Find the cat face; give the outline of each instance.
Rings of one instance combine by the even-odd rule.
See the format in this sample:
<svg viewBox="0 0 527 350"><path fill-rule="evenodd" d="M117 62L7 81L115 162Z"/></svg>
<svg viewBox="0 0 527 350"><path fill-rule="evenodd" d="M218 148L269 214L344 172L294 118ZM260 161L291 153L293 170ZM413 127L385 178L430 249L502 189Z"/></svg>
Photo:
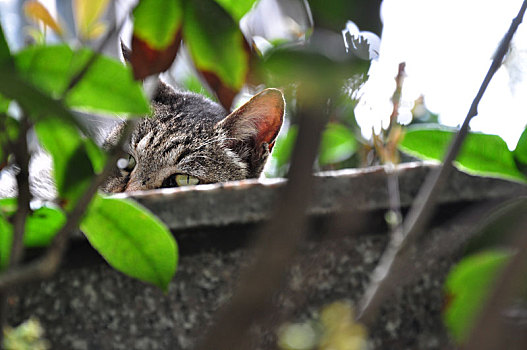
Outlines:
<svg viewBox="0 0 527 350"><path fill-rule="evenodd" d="M197 94L176 91L162 83L155 95L152 106L154 112L152 117L142 119L133 132L122 158L118 162L113 173L102 187L105 192L120 192L228 181L259 177L283 122L284 102L281 92L275 89L267 89L256 95L244 105L228 115L221 106ZM115 144L124 126L120 125L108 137L106 145Z"/></svg>

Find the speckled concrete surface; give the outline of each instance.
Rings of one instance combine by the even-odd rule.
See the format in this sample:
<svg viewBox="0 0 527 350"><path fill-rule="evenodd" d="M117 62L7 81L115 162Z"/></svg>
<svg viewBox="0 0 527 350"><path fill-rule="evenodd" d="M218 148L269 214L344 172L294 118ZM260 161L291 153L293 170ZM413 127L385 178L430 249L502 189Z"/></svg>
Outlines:
<svg viewBox="0 0 527 350"><path fill-rule="evenodd" d="M11 300L11 323L17 323L33 314L41 320L54 349L86 350L91 349L189 349L206 329L218 307L228 300L240 269L246 261L247 251L241 248L203 251L181 256L179 269L166 295L157 289L122 275L109 267L95 254L88 254L88 266L65 267L51 280L32 284L18 291L19 297ZM286 321L302 321L314 316L324 304L341 299L358 300L368 281L369 272L373 269L386 242L386 236L373 234L327 241L309 241L303 246L301 254L291 269L290 276L284 288L276 297L276 307L271 318L276 325ZM447 341L439 315L442 304L441 286L449 261L431 265L417 282L396 292L395 296L384 309L377 325L372 332L371 345L377 349L404 349L408 348L437 349ZM272 349L274 344L273 330L266 329L253 349Z"/></svg>
<svg viewBox="0 0 527 350"><path fill-rule="evenodd" d="M234 207L226 205L220 210L231 212L230 216L212 221L211 213L191 218L186 229L181 227L175 232L181 253L178 271L166 295L156 288L125 276L109 267L86 241L77 241L71 248L58 274L49 280L33 283L17 290L10 300L10 324L16 324L33 315L41 319L53 349L91 350L136 349L190 349L206 330L218 308L230 297L241 269L250 257L248 243L252 233L265 216L254 216L261 204L256 198L265 197L262 203L272 197L278 184L266 186L250 185L245 189L231 184L196 191L188 190L166 193L162 192L138 195L144 200L153 200L152 208L159 207L164 216L178 211L165 206L182 207L182 203L189 205L220 208L223 192L228 203L249 196ZM282 290L277 293L271 321L263 325L253 349L275 349L274 327L286 321L301 321L314 317L323 305L341 299L357 301L367 285L369 276L388 241L383 216L386 207L385 172L378 169L359 175L341 174L319 179L318 183L328 191L321 194L319 217L325 212L334 212L330 199L337 200L339 186L352 186L356 192L354 208L359 208L368 214L365 228L352 237L347 234L331 237L317 231L321 226L313 225L310 237L299 249L300 253ZM448 269L457 257L459 246L442 254L419 257L418 262L423 268L416 280L404 287L396 289L393 297L385 303L376 324L371 330L370 344L372 349L441 349L448 346L448 338L441 322L440 312L443 305L442 286ZM500 180L476 178L457 173L442 195L443 209L435 216L432 233L437 236L443 234L437 226L470 204L523 191L525 187ZM413 168L409 170L412 174L401 177L402 199L405 204L415 195L416 184L430 168ZM259 203L243 209L243 203L248 200ZM459 232L467 232L469 227L458 227Z"/></svg>

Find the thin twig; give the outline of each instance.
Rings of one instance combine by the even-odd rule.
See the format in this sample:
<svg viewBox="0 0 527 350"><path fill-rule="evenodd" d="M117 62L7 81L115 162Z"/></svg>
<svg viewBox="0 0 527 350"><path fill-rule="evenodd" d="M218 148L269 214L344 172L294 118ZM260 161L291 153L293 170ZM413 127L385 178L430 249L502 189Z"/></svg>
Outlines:
<svg viewBox="0 0 527 350"><path fill-rule="evenodd" d="M476 114L479 103L493 76L500 67L515 32L522 21L527 5L527 0L525 0L517 16L512 22L508 31L500 43L491 65L479 90L473 102L462 126L450 146L442 165L427 177L403 225L403 240L391 240L372 275L372 279L360 303L360 309L359 320L367 325L371 325L382 303L397 284L398 276L403 273L402 268L404 261L408 259L410 249L423 230L432 214L438 194L446 182L452 168L452 163L457 156L464 140L468 133L469 123Z"/></svg>

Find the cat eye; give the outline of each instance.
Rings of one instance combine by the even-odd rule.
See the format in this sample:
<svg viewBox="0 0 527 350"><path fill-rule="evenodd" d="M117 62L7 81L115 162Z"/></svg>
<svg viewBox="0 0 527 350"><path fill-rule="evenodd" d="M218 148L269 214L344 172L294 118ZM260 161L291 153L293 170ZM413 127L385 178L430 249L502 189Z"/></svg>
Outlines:
<svg viewBox="0 0 527 350"><path fill-rule="evenodd" d="M193 176L185 174L173 174L164 180L161 187L165 188L176 187L181 187L185 186L196 185L200 183L199 179Z"/></svg>
<svg viewBox="0 0 527 350"><path fill-rule="evenodd" d="M134 169L136 165L136 161L134 157L132 155L128 155L126 158L122 158L118 159L117 163L117 167L122 170L124 170L130 172Z"/></svg>

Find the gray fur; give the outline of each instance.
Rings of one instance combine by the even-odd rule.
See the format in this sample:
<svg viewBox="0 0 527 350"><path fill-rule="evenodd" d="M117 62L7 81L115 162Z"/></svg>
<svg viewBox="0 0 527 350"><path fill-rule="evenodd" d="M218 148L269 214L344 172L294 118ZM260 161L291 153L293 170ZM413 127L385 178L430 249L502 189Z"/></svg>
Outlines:
<svg viewBox="0 0 527 350"><path fill-rule="evenodd" d="M153 99L153 116L141 120L133 132L126 149L135 158L136 164L134 169L130 171L116 168L102 188L105 192L116 192L151 189L165 187L164 180L175 174L182 174L194 176L202 183L212 183L258 177L269 155L269 145L265 141L258 145L255 139L258 129L246 126L252 124L242 117L236 118L239 122L221 123L227 115L226 111L219 105L195 93L177 91L161 83ZM115 143L122 129L122 125L111 132L106 145ZM283 115L283 99L280 93L280 101ZM261 114L260 118L266 118Z"/></svg>

